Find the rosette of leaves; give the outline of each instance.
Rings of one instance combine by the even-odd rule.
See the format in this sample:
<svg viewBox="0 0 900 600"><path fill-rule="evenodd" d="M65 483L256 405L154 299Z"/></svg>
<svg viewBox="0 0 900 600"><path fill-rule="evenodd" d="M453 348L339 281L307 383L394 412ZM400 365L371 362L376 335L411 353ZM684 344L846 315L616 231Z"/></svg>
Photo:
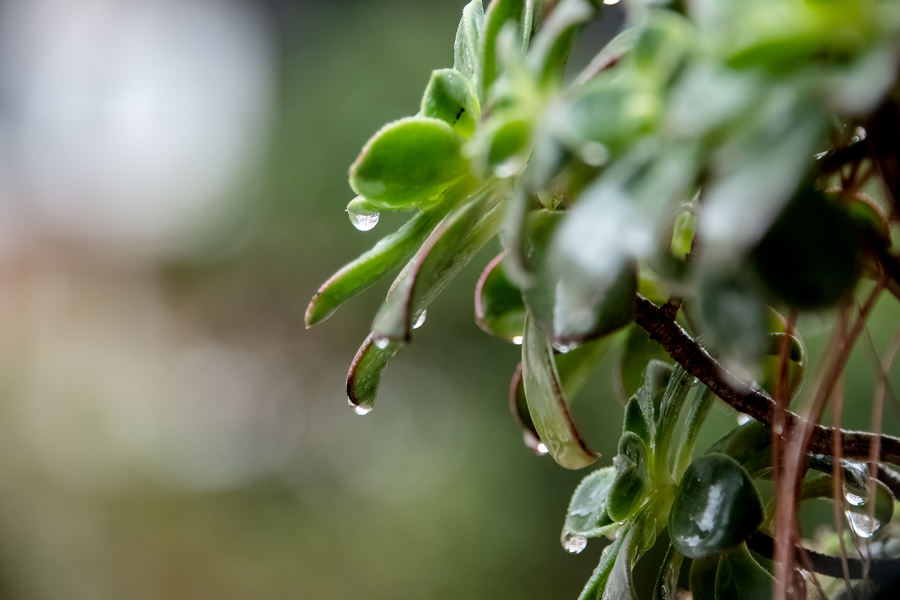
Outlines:
<svg viewBox="0 0 900 600"><path fill-rule="evenodd" d="M673 544L660 573L660 595L669 598L684 555L693 559L694 598L767 597L774 585L760 558L774 515L762 508L753 480L772 476L773 396L800 394L806 363L804 345L790 324L798 313L846 306L866 278L900 298L900 262L892 252L890 215L900 214L900 86L900 3L894 0L708 0L627 2L627 25L577 76L565 77L567 56L578 31L603 11L599 0L493 0L486 8L476 0L465 6L455 42L453 67L432 72L417 114L388 124L372 137L350 169L350 217L369 226L380 211L408 211L411 219L323 284L307 309L307 326L315 324L381 279L398 272L347 375L347 397L359 415L371 411L388 361L409 343L431 300L498 234L504 251L487 265L476 287L475 316L479 328L520 348L522 360L510 386L510 406L529 446L569 469L585 468L598 460L570 416L569 405L605 353L617 347L616 386L626 404L626 426L614 465L591 474L576 492L566 525L567 548L578 548L589 537L620 531L588 585L584 597L629 598L632 565L666 526ZM814 424L807 464L827 480L802 484L801 501L822 496L838 464L842 480L870 490L877 484L853 475L853 465L831 458L830 432ZM713 395L757 419L725 437L712 453L693 460L693 444ZM703 382L677 446L671 442L681 406L694 376ZM843 455L867 459L873 436L856 433ZM881 460L900 464L900 439L880 436ZM883 486L891 499L899 486Z"/></svg>

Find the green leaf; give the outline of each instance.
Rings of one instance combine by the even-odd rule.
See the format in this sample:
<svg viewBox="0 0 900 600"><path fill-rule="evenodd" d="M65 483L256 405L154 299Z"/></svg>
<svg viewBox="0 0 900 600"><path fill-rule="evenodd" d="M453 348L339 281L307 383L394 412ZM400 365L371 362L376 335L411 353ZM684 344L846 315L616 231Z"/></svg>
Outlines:
<svg viewBox="0 0 900 600"><path fill-rule="evenodd" d="M589 449L576 429L568 410L566 401L558 375L549 342L544 333L538 328L529 314L526 318L525 332L523 346L523 378L529 412L534 422L537 432L553 457L561 466L572 469L582 468L595 462L598 456Z"/></svg>
<svg viewBox="0 0 900 600"><path fill-rule="evenodd" d="M470 80L454 69L442 69L433 72L425 91L421 104L421 112L426 117L436 118L444 121L450 125L460 134L466 137L471 136L480 120L481 112L474 85Z"/></svg>
<svg viewBox="0 0 900 600"><path fill-rule="evenodd" d="M468 201L450 215L434 230L414 257L397 277L375 319L372 330L377 340L408 341L415 319L486 243L496 235L502 221L504 201L510 193L508 181L492 181L470 195Z"/></svg>
<svg viewBox="0 0 900 600"><path fill-rule="evenodd" d="M772 576L753 559L745 544L741 543L735 550L723 555L719 561L718 569L715 578L715 594L717 598L733 600L769 600L774 597L776 582Z"/></svg>
<svg viewBox="0 0 900 600"><path fill-rule="evenodd" d="M649 444L652 439L649 425L645 418L637 397L633 397L626 406L625 415L624 431L633 432Z"/></svg>
<svg viewBox="0 0 900 600"><path fill-rule="evenodd" d="M656 458L657 468L668 468L668 454L672 436L683 404L691 387L696 384L696 379L685 371L681 365L676 365L669 380L660 406L656 437Z"/></svg>
<svg viewBox="0 0 900 600"><path fill-rule="evenodd" d="M773 397L776 393L780 368L780 354L783 339L788 338L788 356L787 391L792 399L801 389L805 376L808 359L804 343L796 330L794 334L789 336L784 332L773 332L768 335L769 345L767 355L763 360L763 376L760 385Z"/></svg>
<svg viewBox="0 0 900 600"><path fill-rule="evenodd" d="M540 84L544 86L558 82L562 75L575 35L580 27L594 15L594 7L586 0L563 0L556 7L534 38L528 57L529 64L536 73Z"/></svg>
<svg viewBox="0 0 900 600"><path fill-rule="evenodd" d="M389 362L402 347L398 344L392 344L384 348L379 348L374 342L373 336L370 334L359 349L351 365L347 378L347 391L349 403L357 414L364 415L371 411L374 405L381 379Z"/></svg>
<svg viewBox="0 0 900 600"><path fill-rule="evenodd" d="M619 472L610 490L607 510L610 517L617 522L623 522L633 515L645 502L647 494L651 488L647 466L647 447L643 440L633 432L625 432L621 438L619 444L619 453L616 459L616 465Z"/></svg>
<svg viewBox="0 0 900 600"><path fill-rule="evenodd" d="M463 181L449 189L438 202L422 209L397 231L380 240L373 248L342 268L324 283L313 298L306 311L306 326L309 327L326 319L344 303L360 294L407 261L448 212L454 208L471 187L471 182Z"/></svg>
<svg viewBox="0 0 900 600"><path fill-rule="evenodd" d="M771 455L772 433L770 429L755 420L750 421L734 429L718 441L709 449L708 453L722 454L732 457L748 471L750 475L756 477L771 471Z"/></svg>
<svg viewBox="0 0 900 600"><path fill-rule="evenodd" d="M474 83L476 83L476 72L480 59L480 51L481 34L484 18L484 10L481 0L474 0L465 6L458 28L454 48L454 68Z"/></svg>
<svg viewBox="0 0 900 600"><path fill-rule="evenodd" d="M590 63L576 78L572 85L572 89L578 89L598 74L616 64L619 59L633 48L639 31L639 27L629 27L619 33L592 59Z"/></svg>
<svg viewBox="0 0 900 600"><path fill-rule="evenodd" d="M744 365L758 365L769 346L768 329L770 311L760 296L740 273L708 265L702 270L698 284L698 312L708 344L719 353Z"/></svg>
<svg viewBox="0 0 900 600"><path fill-rule="evenodd" d="M715 592L715 588L716 576L720 560L719 556L704 557L698 558L692 560L689 579L692 600L717 600Z"/></svg>
<svg viewBox="0 0 900 600"><path fill-rule="evenodd" d="M628 398L635 394L644 382L645 370L651 360L657 360L670 364L674 363L667 353L657 342L650 339L648 334L637 325L629 327L619 366L619 377L625 397Z"/></svg>
<svg viewBox="0 0 900 600"><path fill-rule="evenodd" d="M618 526L607 514L607 507L610 491L617 474L615 467L610 466L595 471L583 479L573 494L569 505L561 538L564 545L575 537L592 538L608 534Z"/></svg>
<svg viewBox="0 0 900 600"><path fill-rule="evenodd" d="M505 253L501 253L489 263L478 280L475 290L475 322L485 332L510 342L521 344L523 338L525 314L525 307L520 289L511 283L504 272L503 261Z"/></svg>
<svg viewBox="0 0 900 600"><path fill-rule="evenodd" d="M509 398L509 405L512 416L523 432L523 440L526 446L540 456L547 454L548 450L541 440L530 414L527 403L522 375L523 368L520 362L515 369L510 385Z"/></svg>
<svg viewBox="0 0 900 600"><path fill-rule="evenodd" d="M833 195L807 189L798 194L779 217L753 252L752 259L757 272L771 294L794 308L811 310L832 306L851 293L861 273L861 244L858 231L853 222L837 205L838 199Z"/></svg>
<svg viewBox="0 0 900 600"><path fill-rule="evenodd" d="M759 495L746 471L733 459L724 455L710 454L698 458L687 469L677 491L669 517L669 528L672 544L685 556L696 558L724 552L735 548L757 529L762 521L763 513Z"/></svg>
<svg viewBox="0 0 900 600"><path fill-rule="evenodd" d="M623 546L619 551L614 565L610 573L602 596L603 600L637 600L637 595L634 587L633 574L633 569L642 551L641 536L643 525L639 523L629 529L626 536L624 531L619 536L625 535Z"/></svg>
<svg viewBox="0 0 900 600"><path fill-rule="evenodd" d="M648 425L651 438L655 440L657 435L658 421L662 401L673 373L673 368L668 364L652 359L647 365L644 374L644 382L637 392L636 397Z"/></svg>
<svg viewBox="0 0 900 600"><path fill-rule="evenodd" d="M601 600L609 577L615 563L625 540L626 536L625 532L621 532L613 542L602 551L600 562L579 596L578 600Z"/></svg>
<svg viewBox="0 0 900 600"><path fill-rule="evenodd" d="M715 396L710 389L703 384L696 391L683 433L678 456L674 471L677 476L681 474L691 462L701 427L713 403Z"/></svg>
<svg viewBox="0 0 900 600"><path fill-rule="evenodd" d="M498 77L497 44L497 39L503 26L510 21L514 21L517 26L519 38L523 40L523 51L530 35L531 26L532 2L524 0L492 0L485 15L480 50L481 60L478 71L477 78L479 100L484 104L487 91Z"/></svg>
<svg viewBox="0 0 900 600"><path fill-rule="evenodd" d="M450 125L439 119L423 117L409 117L386 125L370 139L350 169L350 185L357 193L365 197L369 204L387 210L398 210L407 209L432 197L439 193L455 180L469 172L469 164L460 152L463 140Z"/></svg>
<svg viewBox="0 0 900 600"><path fill-rule="evenodd" d="M668 547L665 557L661 566L654 592L653 600L674 600L678 597L677 593L679 576L684 556L680 553L670 544Z"/></svg>

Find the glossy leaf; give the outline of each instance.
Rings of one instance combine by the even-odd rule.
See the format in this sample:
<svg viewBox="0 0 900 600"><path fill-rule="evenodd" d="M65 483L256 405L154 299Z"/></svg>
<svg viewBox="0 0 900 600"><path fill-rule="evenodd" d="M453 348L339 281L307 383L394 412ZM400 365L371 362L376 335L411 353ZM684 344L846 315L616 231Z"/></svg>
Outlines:
<svg viewBox="0 0 900 600"><path fill-rule="evenodd" d="M692 600L717 600L715 590L716 576L720 559L718 555L703 557L694 559L691 564L689 579L690 590L692 595Z"/></svg>
<svg viewBox="0 0 900 600"><path fill-rule="evenodd" d="M745 544L740 544L738 548L723 555L720 560L715 578L715 591L716 597L721 599L748 600L769 600L774 597L776 582L773 576L758 564L752 557Z"/></svg>
<svg viewBox="0 0 900 600"><path fill-rule="evenodd" d="M476 83L476 76L477 66L480 61L480 49L481 35L484 18L484 10L481 0L473 0L464 7L461 19L458 28L454 48L454 68L474 83Z"/></svg>
<svg viewBox="0 0 900 600"><path fill-rule="evenodd" d="M624 430L635 434L649 444L651 440L650 426L646 419L636 396L634 397L626 404Z"/></svg>
<svg viewBox="0 0 900 600"><path fill-rule="evenodd" d="M687 468L693 457L693 452L703 423L716 397L710 389L703 385L696 390L679 446L679 452L675 468L676 476L680 475Z"/></svg>
<svg viewBox="0 0 900 600"><path fill-rule="evenodd" d="M621 532L613 542L602 551L600 562L579 596L578 600L601 600L609 577L620 552L626 537L625 532Z"/></svg>
<svg viewBox="0 0 900 600"><path fill-rule="evenodd" d="M659 574L654 591L653 600L676 600L678 597L678 580L684 556L680 553L670 544L667 550L663 563L660 568Z"/></svg>
<svg viewBox="0 0 900 600"><path fill-rule="evenodd" d="M656 458L657 468L668 468L668 453L675 427L684 401L690 389L696 383L696 379L685 371L680 365L676 365L668 382L659 410L656 438Z"/></svg>
<svg viewBox="0 0 900 600"><path fill-rule="evenodd" d="M352 188L372 205L387 210L408 209L438 194L456 179L468 173L469 165L461 153L462 139L450 125L439 119L423 117L411 117L396 121L385 126L370 139L350 169L350 181Z"/></svg>
<svg viewBox="0 0 900 600"><path fill-rule="evenodd" d="M610 573L602 596L602 600L638 600L634 585L633 576L633 569L642 551L641 542L642 524L635 524L627 533L623 532L619 535L625 535L625 539Z"/></svg>
<svg viewBox="0 0 900 600"><path fill-rule="evenodd" d="M759 476L771 470L771 455L772 433L770 429L753 419L734 429L718 441L709 449L708 453L724 454L733 458L746 469L751 476Z"/></svg>
<svg viewBox="0 0 900 600"><path fill-rule="evenodd" d="M528 57L529 64L536 73L538 81L545 86L560 80L576 33L579 27L593 16L595 8L586 0L562 0L543 24L533 41Z"/></svg>
<svg viewBox="0 0 900 600"><path fill-rule="evenodd" d="M735 548L757 529L763 518L761 501L752 481L746 471L733 459L724 455L712 454L697 458L687 469L679 486L669 517L669 529L672 543L680 553L692 558L697 558L728 551Z"/></svg>
<svg viewBox="0 0 900 600"><path fill-rule="evenodd" d="M509 184L502 181L494 181L473 193L463 205L444 220L431 234L417 253L396 279L374 321L373 329L376 339L387 339L397 341L407 341L413 328L414 317L420 314L450 281L497 232L502 221L503 203L509 193Z"/></svg>
<svg viewBox="0 0 900 600"><path fill-rule="evenodd" d="M637 392L644 382L645 369L651 360L656 360L671 364L672 360L663 348L656 342L650 339L648 334L639 326L633 325L628 330L619 365L619 378L625 398L629 398Z"/></svg>
<svg viewBox="0 0 900 600"><path fill-rule="evenodd" d="M480 50L481 60L477 74L479 95L480 102L484 103L487 91L498 77L497 40L501 30L507 22L512 21L516 23L519 38L523 40L523 50L530 35L531 26L530 17L532 2L524 0L493 0L488 7L484 20L484 24Z"/></svg>
<svg viewBox="0 0 900 600"><path fill-rule="evenodd" d="M475 290L475 321L480 328L490 334L513 343L521 344L524 330L525 308L520 289L510 282L504 271L503 260L505 253L501 253L489 263L478 280Z"/></svg>
<svg viewBox="0 0 900 600"><path fill-rule="evenodd" d="M449 211L456 206L471 184L467 182L462 182L446 192L438 202L422 209L397 231L380 240L373 248L342 268L324 283L316 293L306 311L306 326L309 327L328 318L332 314L344 303L360 294L407 261Z"/></svg>
<svg viewBox="0 0 900 600"><path fill-rule="evenodd" d="M551 455L561 466L572 469L584 468L596 461L598 455L589 449L576 429L568 410L566 401L553 359L549 341L545 335L536 325L529 314L526 319L523 347L523 379L529 411L541 440L547 447Z"/></svg>
<svg viewBox="0 0 900 600"><path fill-rule="evenodd" d="M421 112L423 116L440 119L452 126L458 133L466 137L471 136L481 116L481 112L474 85L470 80L454 69L443 69L434 71L426 88L421 104Z"/></svg>
<svg viewBox="0 0 900 600"><path fill-rule="evenodd" d="M619 453L616 459L616 466L619 471L609 493L609 500L607 510L610 517L617 522L623 522L633 515L645 502L646 496L650 490L650 483L647 468L647 447L643 440L633 432L625 432L620 440L619 445Z"/></svg>
<svg viewBox="0 0 900 600"><path fill-rule="evenodd" d="M597 537L608 534L619 525L608 516L607 507L610 491L617 474L615 467L610 466L595 471L583 479L572 496L567 513L562 534L563 541L574 536L589 538Z"/></svg>
<svg viewBox="0 0 900 600"><path fill-rule="evenodd" d="M777 298L798 309L819 309L833 305L851 293L861 273L861 247L858 230L844 212L838 208L835 198L817 191L805 190L794 198L755 249L752 258L756 270L770 292Z"/></svg>
<svg viewBox="0 0 900 600"><path fill-rule="evenodd" d="M379 348L374 342L373 336L370 334L359 349L351 365L347 378L347 392L350 405L358 414L365 414L372 410L381 380L389 362L402 347L398 344L392 344L385 348Z"/></svg>

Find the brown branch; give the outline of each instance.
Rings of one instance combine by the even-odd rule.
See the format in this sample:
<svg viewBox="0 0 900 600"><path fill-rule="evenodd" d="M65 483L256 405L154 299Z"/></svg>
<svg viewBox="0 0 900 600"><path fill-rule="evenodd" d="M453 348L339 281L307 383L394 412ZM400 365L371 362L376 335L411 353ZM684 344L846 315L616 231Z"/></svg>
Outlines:
<svg viewBox="0 0 900 600"><path fill-rule="evenodd" d="M642 296L638 295L636 323L647 332L650 338L660 344L672 358L708 387L724 401L740 412L747 414L771 428L775 402L765 391L755 390L741 384L720 365L675 322L667 318L661 309ZM868 460L875 436L869 433L842 430L844 456L849 459ZM814 425L808 449L812 453L831 456L833 428ZM880 461L900 465L900 438L882 435L880 439ZM785 432L804 421L793 412L785 411Z"/></svg>

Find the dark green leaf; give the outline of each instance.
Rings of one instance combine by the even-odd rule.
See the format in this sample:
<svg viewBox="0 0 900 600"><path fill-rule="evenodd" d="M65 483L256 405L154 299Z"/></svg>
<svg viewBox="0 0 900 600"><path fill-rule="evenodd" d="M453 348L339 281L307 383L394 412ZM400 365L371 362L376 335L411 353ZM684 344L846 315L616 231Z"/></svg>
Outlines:
<svg viewBox="0 0 900 600"><path fill-rule="evenodd" d="M725 554L721 557L715 579L715 593L717 598L732 600L769 600L774 597L776 582L774 578L753 559L745 544L740 544L739 548Z"/></svg>
<svg viewBox="0 0 900 600"><path fill-rule="evenodd" d="M702 270L698 285L699 315L708 344L719 353L742 364L757 365L769 348L768 329L770 311L758 293L737 273L709 266Z"/></svg>
<svg viewBox="0 0 900 600"><path fill-rule="evenodd" d="M524 444L539 456L546 455L549 451L540 439L529 411L525 394L522 372L523 368L520 362L514 372L510 385L509 396L509 407L514 420L522 430Z"/></svg>
<svg viewBox="0 0 900 600"><path fill-rule="evenodd" d="M481 116L481 112L474 85L471 81L454 69L443 69L434 71L426 88L421 104L421 111L424 116L443 120L453 127L457 132L466 137L471 136Z"/></svg>
<svg viewBox="0 0 900 600"><path fill-rule="evenodd" d="M532 1L523 0L493 0L490 4L484 18L484 25L480 51L481 58L477 78L480 101L484 104L487 91L498 77L497 50L497 39L503 26L510 21L514 21L517 27L519 39L523 40L523 50L531 32Z"/></svg>
<svg viewBox="0 0 900 600"><path fill-rule="evenodd" d="M647 447L643 440L633 432L625 432L621 438L619 444L619 453L616 459L616 465L619 472L609 493L608 514L614 521L623 522L636 512L645 503L647 494L651 488L647 467Z"/></svg>
<svg viewBox="0 0 900 600"><path fill-rule="evenodd" d="M621 532L615 540L602 551L600 562L588 582L579 596L578 600L601 600L609 577L621 549L626 536L625 532Z"/></svg>
<svg viewBox="0 0 900 600"><path fill-rule="evenodd" d="M309 327L328 318L332 314L344 303L366 290L390 272L406 262L448 212L454 208L471 187L471 182L465 181L454 186L444 194L438 202L424 208L414 216L396 232L387 236L381 240L371 249L341 269L320 287L306 311L306 326Z"/></svg>
<svg viewBox="0 0 900 600"><path fill-rule="evenodd" d="M450 125L439 119L423 117L411 117L396 121L385 126L370 139L350 169L350 183L355 191L366 198L370 205L387 210L404 209L425 201L439 193L456 179L469 172L469 164L460 152L463 140Z"/></svg>
<svg viewBox="0 0 900 600"><path fill-rule="evenodd" d="M588 448L576 429L568 410L566 401L556 369L549 341L544 333L537 326L528 314L526 321L523 348L523 378L529 411L541 440L547 447L550 453L561 466L573 469L582 468L596 461L597 455Z"/></svg>
<svg viewBox="0 0 900 600"><path fill-rule="evenodd" d="M696 379L685 371L681 365L676 365L669 380L660 406L656 437L656 458L657 468L667 469L668 465L668 454L672 436L684 401L691 387L696 384Z"/></svg>
<svg viewBox="0 0 900 600"><path fill-rule="evenodd" d="M649 425L645 418L637 397L633 397L626 405L624 431L633 432L646 442L650 443L652 438Z"/></svg>
<svg viewBox="0 0 900 600"><path fill-rule="evenodd" d="M647 333L637 325L629 327L619 366L619 375L625 398L630 398L644 383L645 370L651 360L658 360L672 365L672 360L663 348L656 342L650 339Z"/></svg>
<svg viewBox="0 0 900 600"><path fill-rule="evenodd" d="M583 479L572 496L566 517L562 535L563 545L574 537L591 538L608 534L617 527L617 523L612 520L607 513L607 507L610 491L617 474L615 467L610 466L595 471Z"/></svg>
<svg viewBox="0 0 900 600"><path fill-rule="evenodd" d="M753 252L752 259L759 276L773 295L793 307L801 309L816 309L832 306L851 293L861 273L861 245L858 231L853 222L838 206L836 197L814 190L804 190L790 203Z"/></svg>
<svg viewBox="0 0 900 600"><path fill-rule="evenodd" d="M392 344L384 348L380 348L375 345L372 334L370 334L359 349L351 365L347 378L347 391L349 403L357 414L364 415L371 411L374 405L381 379L389 362L402 347L398 344Z"/></svg>
<svg viewBox="0 0 900 600"><path fill-rule="evenodd" d="M454 68L476 84L476 70L481 58L480 53L481 32L484 19L484 12L481 0L472 0L463 10L462 17L458 27L454 48Z"/></svg>
<svg viewBox="0 0 900 600"><path fill-rule="evenodd" d="M720 559L718 555L693 559L690 571L690 589L692 596L692 600L716 600L715 588L716 576Z"/></svg>
<svg viewBox="0 0 900 600"><path fill-rule="evenodd" d="M721 553L735 548L757 529L763 518L762 506L759 495L746 471L733 459L724 455L710 454L698 458L688 467L680 484L669 517L669 528L672 544L684 555L695 558Z"/></svg>
<svg viewBox="0 0 900 600"><path fill-rule="evenodd" d="M562 73L578 28L594 14L594 7L586 0L563 0L556 7L534 38L528 57L529 64L538 75L539 82L544 85L555 83L562 77Z"/></svg>
<svg viewBox="0 0 900 600"><path fill-rule="evenodd" d="M703 384L696 391L683 433L677 460L674 471L677 477L685 470L693 458L693 453L701 427L716 396Z"/></svg>
<svg viewBox="0 0 900 600"><path fill-rule="evenodd" d="M653 600L677 600L678 596L678 580L684 556L680 553L670 544L667 550L663 563L660 568L658 579L654 591Z"/></svg>
<svg viewBox="0 0 900 600"><path fill-rule="evenodd" d="M486 332L513 343L521 344L524 329L525 307L520 290L508 280L503 268L503 259L506 253L501 253L488 264L478 281L475 290L475 320L477 325Z"/></svg>
<svg viewBox="0 0 900 600"><path fill-rule="evenodd" d="M471 194L470 199L442 222L430 235L421 248L396 279L374 321L373 330L376 340L385 339L397 341L408 341L415 319L453 278L489 240L495 236L502 221L504 202L509 193L509 183L504 181L493 181Z"/></svg>

